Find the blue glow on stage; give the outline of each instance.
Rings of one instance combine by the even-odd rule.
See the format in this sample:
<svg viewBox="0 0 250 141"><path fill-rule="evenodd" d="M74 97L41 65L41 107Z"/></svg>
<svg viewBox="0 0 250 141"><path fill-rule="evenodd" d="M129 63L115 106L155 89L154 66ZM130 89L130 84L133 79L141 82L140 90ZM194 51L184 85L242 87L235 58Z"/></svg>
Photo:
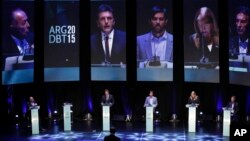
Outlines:
<svg viewBox="0 0 250 141"><path fill-rule="evenodd" d="M179 133L155 133L133 132L119 132L115 134L123 140L121 141L228 141L229 139L228 137L224 137L221 135L206 134L184 133L185 132ZM48 141L52 140L73 141L99 141L103 140L105 136L110 134L107 132L60 132L55 134L51 134L35 135L30 137L29 140L34 141L41 141L48 140Z"/></svg>

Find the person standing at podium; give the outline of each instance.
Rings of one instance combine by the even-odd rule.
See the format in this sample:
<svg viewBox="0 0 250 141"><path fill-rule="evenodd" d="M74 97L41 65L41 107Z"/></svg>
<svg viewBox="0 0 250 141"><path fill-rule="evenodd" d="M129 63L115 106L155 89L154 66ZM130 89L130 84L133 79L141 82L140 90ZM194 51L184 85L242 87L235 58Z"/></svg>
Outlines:
<svg viewBox="0 0 250 141"><path fill-rule="evenodd" d="M250 54L250 33L249 29L250 27L250 11L249 7L244 6L240 6L237 10L234 17L235 21L236 31L236 35L231 36L229 42L229 58L232 59L237 59L239 54Z"/></svg>
<svg viewBox="0 0 250 141"><path fill-rule="evenodd" d="M231 117L232 121L236 122L237 120L238 122L238 116L239 106L237 101L236 103L236 96L231 96L230 101L227 106L227 108L233 109L231 111Z"/></svg>
<svg viewBox="0 0 250 141"><path fill-rule="evenodd" d="M8 16L9 16L8 27L6 31L9 32L3 38L2 48L3 60L2 67L4 71L5 69L5 64L8 62L5 62L7 57L24 55L26 53L33 53L34 51L34 36L33 32L30 31L30 24L28 21L28 16L25 11L20 8L16 8L11 11Z"/></svg>
<svg viewBox="0 0 250 141"><path fill-rule="evenodd" d="M106 93L102 96L102 100L101 105L103 106L107 105L108 106L113 106L114 102L114 100L113 95L110 94L108 89L105 89L104 93Z"/></svg>
<svg viewBox="0 0 250 141"><path fill-rule="evenodd" d="M30 96L29 99L28 105L29 109L30 109L35 106L37 106L37 104L34 98L35 97Z"/></svg>
<svg viewBox="0 0 250 141"><path fill-rule="evenodd" d="M192 91L188 99L188 104L192 105L193 106L197 106L196 109L196 117L198 122L202 121L201 120L201 117L199 117L200 107L199 109L200 101L199 96L197 95L195 91Z"/></svg>
<svg viewBox="0 0 250 141"><path fill-rule="evenodd" d="M153 90L150 90L149 92L149 96L147 96L145 100L144 107L146 107L150 106L154 107L155 110L155 106L156 108L158 106L158 102L157 97L154 96L154 94Z"/></svg>
<svg viewBox="0 0 250 141"><path fill-rule="evenodd" d="M116 64L126 64L126 33L123 31L115 29L115 18L113 12L113 8L109 5L103 4L98 7L97 14L97 21L96 19L97 26L100 30L100 32L91 36L91 64L101 64L105 63Z"/></svg>
<svg viewBox="0 0 250 141"><path fill-rule="evenodd" d="M195 91L192 91L188 99L188 104L195 105L199 106L200 102L199 98Z"/></svg>

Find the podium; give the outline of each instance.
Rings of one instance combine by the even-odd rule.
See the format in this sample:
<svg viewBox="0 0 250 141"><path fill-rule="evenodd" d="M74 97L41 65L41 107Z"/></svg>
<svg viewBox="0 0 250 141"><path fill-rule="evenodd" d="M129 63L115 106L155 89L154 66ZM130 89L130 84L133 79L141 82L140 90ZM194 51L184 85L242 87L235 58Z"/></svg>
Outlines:
<svg viewBox="0 0 250 141"><path fill-rule="evenodd" d="M229 136L230 134L230 130L231 116L231 108L223 107L223 136Z"/></svg>
<svg viewBox="0 0 250 141"><path fill-rule="evenodd" d="M188 104L185 106L189 109L188 114L188 132L196 132L196 109L198 105L196 104Z"/></svg>
<svg viewBox="0 0 250 141"><path fill-rule="evenodd" d="M103 122L103 131L110 131L110 106L108 105L103 105L102 108Z"/></svg>
<svg viewBox="0 0 250 141"><path fill-rule="evenodd" d="M32 130L32 134L39 134L39 115L38 111L40 108L40 106L33 106L30 108L31 112L31 122Z"/></svg>
<svg viewBox="0 0 250 141"><path fill-rule="evenodd" d="M154 107L150 106L147 106L146 109L146 132L153 132L153 117L154 113L153 110L154 112Z"/></svg>
<svg viewBox="0 0 250 141"><path fill-rule="evenodd" d="M68 103L64 103L63 108L63 113L64 127L64 131L71 131L71 108L72 104Z"/></svg>

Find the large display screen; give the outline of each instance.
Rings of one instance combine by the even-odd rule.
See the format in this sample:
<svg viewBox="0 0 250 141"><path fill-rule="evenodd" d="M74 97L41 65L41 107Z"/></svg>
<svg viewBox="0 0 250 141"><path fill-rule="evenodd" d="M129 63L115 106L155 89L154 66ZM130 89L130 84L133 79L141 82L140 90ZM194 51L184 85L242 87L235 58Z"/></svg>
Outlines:
<svg viewBox="0 0 250 141"><path fill-rule="evenodd" d="M75 81L79 80L79 54L80 56L79 49L79 0L65 1L48 0L44 2L44 34L44 81Z"/></svg>
<svg viewBox="0 0 250 141"><path fill-rule="evenodd" d="M200 1L194 0L184 0L184 25L183 23L184 29L184 61L185 81L190 82L205 82L218 83L220 79L219 78L219 47L220 49L219 42L219 36L218 13L218 0L204 0Z"/></svg>
<svg viewBox="0 0 250 141"><path fill-rule="evenodd" d="M250 28L249 30L250 24L250 1L245 0L245 1L230 0L228 3L229 15L228 13L229 25L229 76L230 74L229 79L231 84L237 84L250 86Z"/></svg>
<svg viewBox="0 0 250 141"><path fill-rule="evenodd" d="M124 0L108 1L96 1L92 0L91 3L91 35L90 39L91 51L91 80L108 81L126 81L126 47L127 49L126 42L126 13L125 8L126 10L125 4L126 4Z"/></svg>
<svg viewBox="0 0 250 141"><path fill-rule="evenodd" d="M173 21L172 14L172 0L155 1L151 0L137 0L137 35L136 39L137 53L137 81L173 81L173 46L174 48L173 39L174 37L172 33L172 25Z"/></svg>
<svg viewBox="0 0 250 141"><path fill-rule="evenodd" d="M34 47L35 49L34 40L34 35L33 31L34 27L33 21L34 17L34 1L30 0L31 1L17 1L15 0L9 1L6 0L2 2L2 16L1 20L2 24L1 31L1 38L2 42L1 46L2 54L2 85L13 84L33 82L34 76Z"/></svg>

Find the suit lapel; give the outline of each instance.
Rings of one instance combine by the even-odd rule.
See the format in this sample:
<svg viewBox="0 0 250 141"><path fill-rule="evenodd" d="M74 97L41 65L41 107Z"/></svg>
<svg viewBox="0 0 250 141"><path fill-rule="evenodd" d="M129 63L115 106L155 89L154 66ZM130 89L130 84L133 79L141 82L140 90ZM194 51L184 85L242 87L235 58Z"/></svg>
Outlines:
<svg viewBox="0 0 250 141"><path fill-rule="evenodd" d="M154 55L152 55L152 51L151 42L149 41L151 41L150 37L150 33L148 33L146 38L145 41L145 45L144 45L146 49L147 59L152 59L150 58Z"/></svg>

